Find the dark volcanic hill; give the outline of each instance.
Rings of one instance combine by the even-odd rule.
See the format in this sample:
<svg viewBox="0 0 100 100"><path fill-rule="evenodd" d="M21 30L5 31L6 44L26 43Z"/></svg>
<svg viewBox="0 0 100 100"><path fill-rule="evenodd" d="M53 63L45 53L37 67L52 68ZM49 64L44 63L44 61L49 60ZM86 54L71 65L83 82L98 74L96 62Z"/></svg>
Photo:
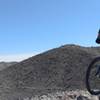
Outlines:
<svg viewBox="0 0 100 100"><path fill-rule="evenodd" d="M85 82L84 84L85 78L86 70L89 64L94 57L99 55L100 53L100 48L98 47L84 47L73 45L67 45L57 48L53 49L43 53L30 58L23 61L7 68L0 72L0 100L18 100L13 98L15 98L28 95L35 95L35 94L43 92L44 93L48 91L59 90L57 89L64 90L83 89L85 89Z"/></svg>

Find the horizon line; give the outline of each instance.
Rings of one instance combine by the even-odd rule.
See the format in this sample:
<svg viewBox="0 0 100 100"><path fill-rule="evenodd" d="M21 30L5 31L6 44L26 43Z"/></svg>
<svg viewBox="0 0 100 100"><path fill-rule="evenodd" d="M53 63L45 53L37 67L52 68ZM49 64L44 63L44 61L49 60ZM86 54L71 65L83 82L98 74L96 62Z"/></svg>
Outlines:
<svg viewBox="0 0 100 100"><path fill-rule="evenodd" d="M25 54L13 54L9 55L11 54L7 55L0 55L0 62L19 62L29 58L38 54L39 53L28 53L30 54L27 53Z"/></svg>

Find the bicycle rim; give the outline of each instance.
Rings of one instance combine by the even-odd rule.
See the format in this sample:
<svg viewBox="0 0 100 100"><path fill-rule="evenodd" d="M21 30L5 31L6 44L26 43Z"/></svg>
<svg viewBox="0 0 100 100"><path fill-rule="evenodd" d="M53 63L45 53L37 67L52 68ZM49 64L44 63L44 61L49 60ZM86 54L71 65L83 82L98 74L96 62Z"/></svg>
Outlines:
<svg viewBox="0 0 100 100"><path fill-rule="evenodd" d="M89 92L91 93L92 95L97 95L100 94L100 77L99 74L97 74L98 68L100 67L100 57L93 60L92 63L89 66L87 71L87 74L86 74L86 85ZM96 74L97 74L97 75Z"/></svg>

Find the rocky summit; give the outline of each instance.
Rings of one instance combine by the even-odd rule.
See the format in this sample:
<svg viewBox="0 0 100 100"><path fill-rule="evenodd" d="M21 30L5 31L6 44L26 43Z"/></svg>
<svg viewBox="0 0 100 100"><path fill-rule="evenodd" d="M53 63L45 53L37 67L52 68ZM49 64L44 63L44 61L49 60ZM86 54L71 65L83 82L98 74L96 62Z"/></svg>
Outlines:
<svg viewBox="0 0 100 100"><path fill-rule="evenodd" d="M85 47L74 45L65 45L58 48L55 48L53 49L37 55L18 63L4 69L5 70L0 71L0 100L18 100L19 97L24 97L28 96L28 97L36 95L44 94L49 92L60 91L66 91L79 89L80 90L86 90L85 85L85 76L87 68L89 64L95 57L100 55L100 48L98 47Z"/></svg>

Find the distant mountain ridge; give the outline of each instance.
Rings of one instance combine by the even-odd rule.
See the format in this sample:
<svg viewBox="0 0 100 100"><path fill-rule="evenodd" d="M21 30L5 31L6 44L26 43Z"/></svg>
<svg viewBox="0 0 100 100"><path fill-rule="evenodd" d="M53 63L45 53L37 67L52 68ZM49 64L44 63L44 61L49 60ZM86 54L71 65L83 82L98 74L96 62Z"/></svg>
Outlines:
<svg viewBox="0 0 100 100"><path fill-rule="evenodd" d="M0 62L0 71L8 67L17 63L18 62Z"/></svg>
<svg viewBox="0 0 100 100"><path fill-rule="evenodd" d="M85 47L74 45L65 45L58 48L53 49L40 54L32 57L16 64L9 67L5 69L0 72L0 92L1 94L0 99L3 100L14 100L14 98L23 97L27 95L34 95L40 93L44 93L56 90L73 90L78 89L82 90L86 89L85 86L85 76L86 70L89 64L92 60L95 57L100 55L100 47Z"/></svg>

